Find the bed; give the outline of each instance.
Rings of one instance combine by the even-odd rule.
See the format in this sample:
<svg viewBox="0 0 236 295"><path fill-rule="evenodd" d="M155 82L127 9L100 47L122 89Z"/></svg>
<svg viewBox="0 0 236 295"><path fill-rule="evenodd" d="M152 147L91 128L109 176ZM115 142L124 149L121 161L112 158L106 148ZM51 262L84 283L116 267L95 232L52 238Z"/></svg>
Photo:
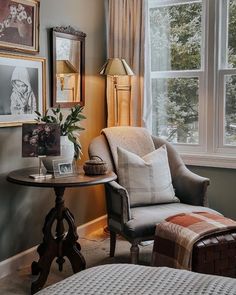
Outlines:
<svg viewBox="0 0 236 295"><path fill-rule="evenodd" d="M42 290L37 293L37 295L89 295L113 295L129 294L142 295L156 294L165 295L191 295L195 294L214 295L236 295L236 279L218 276L208 275L196 273L184 270L180 270L164 267L154 267L126 264L108 264L87 269Z"/></svg>

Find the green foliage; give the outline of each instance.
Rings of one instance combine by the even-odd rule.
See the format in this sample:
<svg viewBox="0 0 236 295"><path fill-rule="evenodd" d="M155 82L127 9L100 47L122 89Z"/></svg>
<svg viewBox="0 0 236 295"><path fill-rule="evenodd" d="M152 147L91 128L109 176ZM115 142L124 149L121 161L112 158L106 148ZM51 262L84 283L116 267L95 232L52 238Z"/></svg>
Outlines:
<svg viewBox="0 0 236 295"><path fill-rule="evenodd" d="M152 71L177 71L201 69L201 52L202 34L201 30L202 14L202 7L201 3L188 3L175 5L173 0L173 5L162 6L150 9L150 31ZM197 78L154 78L152 82L153 110L153 132L158 135L166 137L170 141L185 143L198 143L198 100L199 82ZM225 78L225 99L224 103L225 113L225 143L236 145L236 75L227 75ZM226 54L225 63L223 62L223 67L228 68L236 68L236 0L227 0L228 10L228 20L227 44L222 44L222 49Z"/></svg>
<svg viewBox="0 0 236 295"><path fill-rule="evenodd" d="M235 0L230 0L229 3L229 12L228 39L228 65L230 68L235 67L236 67L236 29L235 31L236 25L236 4Z"/></svg>
<svg viewBox="0 0 236 295"><path fill-rule="evenodd" d="M79 105L77 105L74 107L70 109L70 114L68 115L64 118L63 114L61 111L60 105L55 109L46 110L45 114L41 114L40 112L36 111L35 112L37 116L36 121L41 122L50 123L54 123L59 124L61 136L65 136L67 135L69 140L74 144L75 156L76 160L78 157L79 159L82 152L81 144L79 140L79 136L78 132L84 130L84 128L80 126L79 127L78 121L79 122L87 118L82 114L83 108L83 107ZM49 114L49 110L53 114L51 115Z"/></svg>
<svg viewBox="0 0 236 295"><path fill-rule="evenodd" d="M225 143L227 144L236 145L236 75L227 75L225 82L226 82L225 87L226 92L225 103ZM235 31L236 25L236 0L230 0L229 3L228 31L228 44L226 44L228 48L225 50L228 50L228 60L226 60L226 67L231 68L236 68L236 29Z"/></svg>
<svg viewBox="0 0 236 295"><path fill-rule="evenodd" d="M201 22L202 8L200 3L188 3L188 4L159 7L150 10L151 47L152 71L192 70L201 68ZM199 87L197 78L167 78L165 79L153 79L152 83L153 103L153 132L159 136L163 136L172 141L185 143L189 142L194 143L198 143L198 91Z"/></svg>
<svg viewBox="0 0 236 295"><path fill-rule="evenodd" d="M196 143L198 139L196 132L197 128L196 126L198 121L198 99L197 95L198 85L198 78L193 78L189 79L183 78L174 78L172 79L157 79L153 80L153 92L157 92L154 88L158 89L158 97L154 105L154 112L156 116L153 121L157 122L157 129L155 133L160 136L165 136L168 140L173 141L177 138L177 142L187 142Z"/></svg>
<svg viewBox="0 0 236 295"><path fill-rule="evenodd" d="M150 24L152 64L152 70L188 70L199 69L201 66L201 3L193 3L192 4L178 5L154 8L150 10Z"/></svg>
<svg viewBox="0 0 236 295"><path fill-rule="evenodd" d="M226 84L225 88L226 92L225 107L225 143L228 144L236 144L236 75L230 75L226 76Z"/></svg>

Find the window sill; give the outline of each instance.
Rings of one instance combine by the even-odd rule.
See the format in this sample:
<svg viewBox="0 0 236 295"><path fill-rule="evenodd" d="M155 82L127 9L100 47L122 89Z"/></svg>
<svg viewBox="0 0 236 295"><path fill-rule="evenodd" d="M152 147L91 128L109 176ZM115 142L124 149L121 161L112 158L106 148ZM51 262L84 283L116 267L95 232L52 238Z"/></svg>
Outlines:
<svg viewBox="0 0 236 295"><path fill-rule="evenodd" d="M232 169L236 169L236 157L231 155L227 156L223 156L216 154L192 154L180 153L181 157L186 165L199 166L208 167L225 168Z"/></svg>

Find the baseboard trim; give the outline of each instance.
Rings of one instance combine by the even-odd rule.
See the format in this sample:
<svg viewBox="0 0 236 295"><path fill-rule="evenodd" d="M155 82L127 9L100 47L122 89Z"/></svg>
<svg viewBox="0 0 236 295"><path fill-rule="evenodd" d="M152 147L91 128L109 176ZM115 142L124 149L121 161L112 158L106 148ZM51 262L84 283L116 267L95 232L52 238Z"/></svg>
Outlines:
<svg viewBox="0 0 236 295"><path fill-rule="evenodd" d="M31 264L32 262L33 261L38 259L37 249L38 245L36 246L31 248L18 254L7 259L1 262L0 263L0 279L17 271L21 268L23 268ZM92 232L97 230L106 226L107 222L107 215L104 215L87 223L77 227L77 230L79 237L83 237L91 233Z"/></svg>
<svg viewBox="0 0 236 295"><path fill-rule="evenodd" d="M34 260L38 259L37 251L37 246L35 246L14 256L11 257L1 262L0 263L0 279L15 272L19 270L19 269L31 264Z"/></svg>
<svg viewBox="0 0 236 295"><path fill-rule="evenodd" d="M90 234L91 233L101 228L103 228L107 226L107 215L104 215L100 217L89 222L78 227L77 228L77 232L79 236L79 237L83 237Z"/></svg>

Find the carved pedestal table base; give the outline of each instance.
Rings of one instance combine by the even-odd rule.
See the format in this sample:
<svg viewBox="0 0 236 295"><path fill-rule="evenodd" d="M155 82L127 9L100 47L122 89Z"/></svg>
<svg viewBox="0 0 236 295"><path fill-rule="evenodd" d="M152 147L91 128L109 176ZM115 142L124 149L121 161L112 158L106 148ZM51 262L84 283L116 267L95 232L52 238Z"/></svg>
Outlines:
<svg viewBox="0 0 236 295"><path fill-rule="evenodd" d="M103 184L114 180L118 177L112 172L108 172L106 175L87 176L82 172L75 176L71 177L44 179L37 180L29 177L29 175L37 173L37 168L27 168L13 171L7 176L7 180L14 183L27 186L41 187L54 188L56 198L55 205L46 216L43 228L43 241L39 246L37 250L39 255L39 261L32 263L32 275L38 275L37 280L32 283L31 290L32 294L42 289L46 281L50 271L51 264L55 258L61 272L63 269L64 257L67 257L71 264L74 273L84 269L86 264L83 256L80 251L81 249L80 245L77 241L78 237L73 215L64 205L64 199L63 199L65 188L70 187L74 187L89 186L99 184ZM53 234L54 225L56 225L55 234ZM66 232L64 225L67 225L68 230Z"/></svg>
<svg viewBox="0 0 236 295"><path fill-rule="evenodd" d="M51 264L55 258L61 272L63 268L63 264L65 261L64 257L68 258L72 266L73 272L75 273L81 270L85 269L85 260L80 252L81 248L79 243L77 242L78 236L77 234L73 216L69 209L64 207L64 203L63 196L65 188L54 188L56 196L55 208L51 209L46 217L45 222L43 229L44 238L43 239L43 243L39 245L37 250L39 254L39 262L32 262L32 275L39 275L38 279L32 283L31 289L31 293L33 294L40 290L45 283L47 279L50 270ZM52 228L55 221L56 223L56 232L54 237L52 234ZM65 232L64 225L64 220L68 225L68 232Z"/></svg>

